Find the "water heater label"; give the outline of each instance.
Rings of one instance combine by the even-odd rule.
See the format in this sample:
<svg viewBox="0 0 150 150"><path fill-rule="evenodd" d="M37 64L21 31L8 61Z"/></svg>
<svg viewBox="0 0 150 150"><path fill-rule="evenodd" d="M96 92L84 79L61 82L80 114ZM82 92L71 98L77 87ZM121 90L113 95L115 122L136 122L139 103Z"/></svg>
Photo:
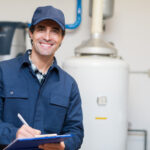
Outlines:
<svg viewBox="0 0 150 150"><path fill-rule="evenodd" d="M102 105L106 105L107 103L107 97L105 96L99 96L101 97L97 97L97 104L101 106Z"/></svg>

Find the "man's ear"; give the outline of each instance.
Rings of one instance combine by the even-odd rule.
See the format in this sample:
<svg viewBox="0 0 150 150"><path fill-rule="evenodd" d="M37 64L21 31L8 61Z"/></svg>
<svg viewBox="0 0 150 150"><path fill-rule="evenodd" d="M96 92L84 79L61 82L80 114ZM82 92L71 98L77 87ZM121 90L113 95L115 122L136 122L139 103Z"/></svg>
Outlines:
<svg viewBox="0 0 150 150"><path fill-rule="evenodd" d="M29 29L28 34L29 32L29 36L32 40L32 36L33 34Z"/></svg>

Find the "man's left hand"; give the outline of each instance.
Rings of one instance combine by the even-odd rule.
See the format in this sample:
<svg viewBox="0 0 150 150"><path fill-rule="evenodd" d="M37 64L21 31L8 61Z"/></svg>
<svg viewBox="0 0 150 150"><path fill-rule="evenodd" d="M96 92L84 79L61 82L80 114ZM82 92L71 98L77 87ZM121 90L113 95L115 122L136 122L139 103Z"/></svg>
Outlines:
<svg viewBox="0 0 150 150"><path fill-rule="evenodd" d="M40 149L47 150L64 150L65 149L65 145L64 142L59 142L61 143L51 143L40 145L39 146Z"/></svg>

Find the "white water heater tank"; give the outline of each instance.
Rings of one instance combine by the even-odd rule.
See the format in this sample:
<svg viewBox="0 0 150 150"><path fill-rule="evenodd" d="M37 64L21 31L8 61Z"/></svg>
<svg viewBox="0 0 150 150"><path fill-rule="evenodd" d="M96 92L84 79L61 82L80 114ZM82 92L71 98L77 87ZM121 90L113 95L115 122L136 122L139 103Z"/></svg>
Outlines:
<svg viewBox="0 0 150 150"><path fill-rule="evenodd" d="M63 68L75 78L78 84L82 100L84 131L85 129L85 135L81 149L82 150L126 150L127 128L127 110L128 72L128 65L122 60L118 58L114 58L110 57L97 55L93 56L76 56L66 60L63 65Z"/></svg>

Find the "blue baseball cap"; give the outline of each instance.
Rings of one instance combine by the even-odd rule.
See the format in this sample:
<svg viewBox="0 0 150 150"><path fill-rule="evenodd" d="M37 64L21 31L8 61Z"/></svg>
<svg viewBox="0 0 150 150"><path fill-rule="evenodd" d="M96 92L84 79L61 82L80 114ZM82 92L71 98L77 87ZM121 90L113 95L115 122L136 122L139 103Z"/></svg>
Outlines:
<svg viewBox="0 0 150 150"><path fill-rule="evenodd" d="M65 20L64 13L60 10L56 8L55 8L52 6L44 6L42 7L38 7L35 11L32 18L31 26L33 26L44 20L45 20L49 19L54 21L60 26L63 31L65 31Z"/></svg>

